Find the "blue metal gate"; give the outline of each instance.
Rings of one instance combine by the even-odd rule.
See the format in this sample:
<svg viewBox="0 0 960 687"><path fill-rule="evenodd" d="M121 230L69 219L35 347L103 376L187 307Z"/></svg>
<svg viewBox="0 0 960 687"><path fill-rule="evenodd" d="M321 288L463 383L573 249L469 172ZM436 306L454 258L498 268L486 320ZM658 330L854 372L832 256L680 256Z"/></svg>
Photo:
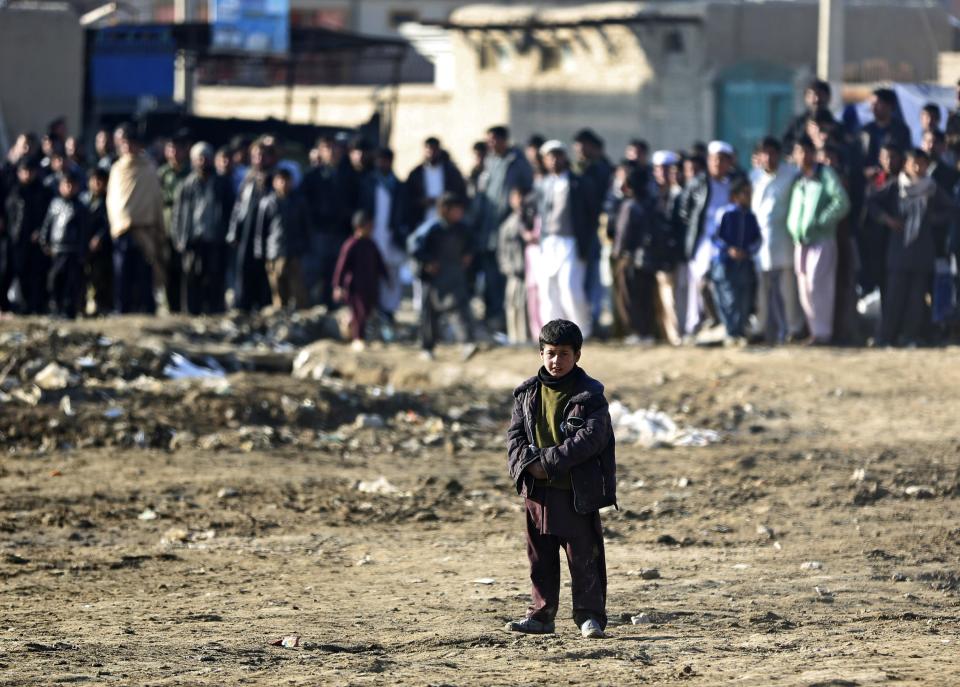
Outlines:
<svg viewBox="0 0 960 687"><path fill-rule="evenodd" d="M717 81L716 129L718 138L725 140L736 148L739 161L745 168L749 167L751 152L758 141L766 135L782 136L793 114L793 105L795 96L791 73L788 68L762 63L742 63L722 72Z"/></svg>

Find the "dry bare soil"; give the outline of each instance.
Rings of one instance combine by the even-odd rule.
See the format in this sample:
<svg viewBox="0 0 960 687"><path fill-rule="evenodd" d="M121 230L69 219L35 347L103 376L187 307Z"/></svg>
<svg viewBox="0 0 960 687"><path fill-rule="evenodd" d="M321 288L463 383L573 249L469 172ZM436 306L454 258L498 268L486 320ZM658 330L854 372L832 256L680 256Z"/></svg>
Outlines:
<svg viewBox="0 0 960 687"><path fill-rule="evenodd" d="M300 380L284 372L283 356L212 381L158 381L169 347L200 350L176 329L130 321L75 325L57 334L50 325L34 324L25 340L23 323L3 323L0 367L8 378L0 408L0 683L130 685L496 685L573 684L797 685L960 684L960 367L956 350L907 351L647 349L589 345L581 364L630 409L657 406L682 424L721 430L722 442L701 448L618 447L620 511L605 514L611 626L608 640L582 640L569 617L569 587L565 584L556 636L520 637L501 631L505 621L522 616L528 597L521 505L505 473L504 431L511 403L510 388L538 366L534 350L492 349L461 365L452 348L428 365L409 346L356 354L332 342L315 348L325 365L323 379ZM73 371L67 389L36 393L27 382L50 359ZM299 634L298 647L271 646L271 641ZM642 579L644 568L658 568L660 579ZM232 349L221 342L215 352L225 360Z"/></svg>

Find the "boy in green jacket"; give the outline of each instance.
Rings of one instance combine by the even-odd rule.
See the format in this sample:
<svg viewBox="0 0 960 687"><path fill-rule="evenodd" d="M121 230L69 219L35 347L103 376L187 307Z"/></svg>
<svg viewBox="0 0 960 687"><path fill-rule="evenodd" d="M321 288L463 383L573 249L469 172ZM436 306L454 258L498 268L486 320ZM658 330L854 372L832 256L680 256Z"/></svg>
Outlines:
<svg viewBox="0 0 960 687"><path fill-rule="evenodd" d="M800 300L811 332L810 344L825 345L832 339L837 261L836 229L838 224L849 212L850 201L840 179L832 169L816 162L816 146L808 136L803 136L795 143L793 155L800 172L792 187L786 227L796 243L794 256Z"/></svg>

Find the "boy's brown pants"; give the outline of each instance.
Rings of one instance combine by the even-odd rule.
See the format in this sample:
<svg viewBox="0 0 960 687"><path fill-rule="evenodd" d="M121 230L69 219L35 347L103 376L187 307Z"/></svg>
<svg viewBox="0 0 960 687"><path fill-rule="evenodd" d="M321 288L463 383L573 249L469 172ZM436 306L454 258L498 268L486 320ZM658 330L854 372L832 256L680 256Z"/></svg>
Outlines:
<svg viewBox="0 0 960 687"><path fill-rule="evenodd" d="M305 308L308 304L299 258L287 257L283 257L266 261L267 274L272 294L272 303L275 308L287 307L293 304L299 309Z"/></svg>
<svg viewBox="0 0 960 687"><path fill-rule="evenodd" d="M599 513L584 515L574 511L572 493L568 490L537 486L526 500L526 522L527 550L531 569L532 601L527 617L546 623L553 622L558 611L560 590L560 548L565 550L570 571L574 621L579 626L588 619L593 618L605 629L607 622L605 607L607 583L603 537Z"/></svg>

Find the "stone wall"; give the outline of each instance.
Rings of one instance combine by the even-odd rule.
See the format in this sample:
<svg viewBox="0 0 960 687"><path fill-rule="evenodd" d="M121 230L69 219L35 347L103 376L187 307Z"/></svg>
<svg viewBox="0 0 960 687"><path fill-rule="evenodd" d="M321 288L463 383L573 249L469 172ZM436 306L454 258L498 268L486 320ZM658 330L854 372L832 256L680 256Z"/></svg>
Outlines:
<svg viewBox="0 0 960 687"><path fill-rule="evenodd" d="M14 8L0 9L0 110L11 145L16 135L27 130L42 134L47 124L58 116L66 116L71 133L79 133L82 99L84 37L76 17L70 9L37 7L28 9Z"/></svg>

